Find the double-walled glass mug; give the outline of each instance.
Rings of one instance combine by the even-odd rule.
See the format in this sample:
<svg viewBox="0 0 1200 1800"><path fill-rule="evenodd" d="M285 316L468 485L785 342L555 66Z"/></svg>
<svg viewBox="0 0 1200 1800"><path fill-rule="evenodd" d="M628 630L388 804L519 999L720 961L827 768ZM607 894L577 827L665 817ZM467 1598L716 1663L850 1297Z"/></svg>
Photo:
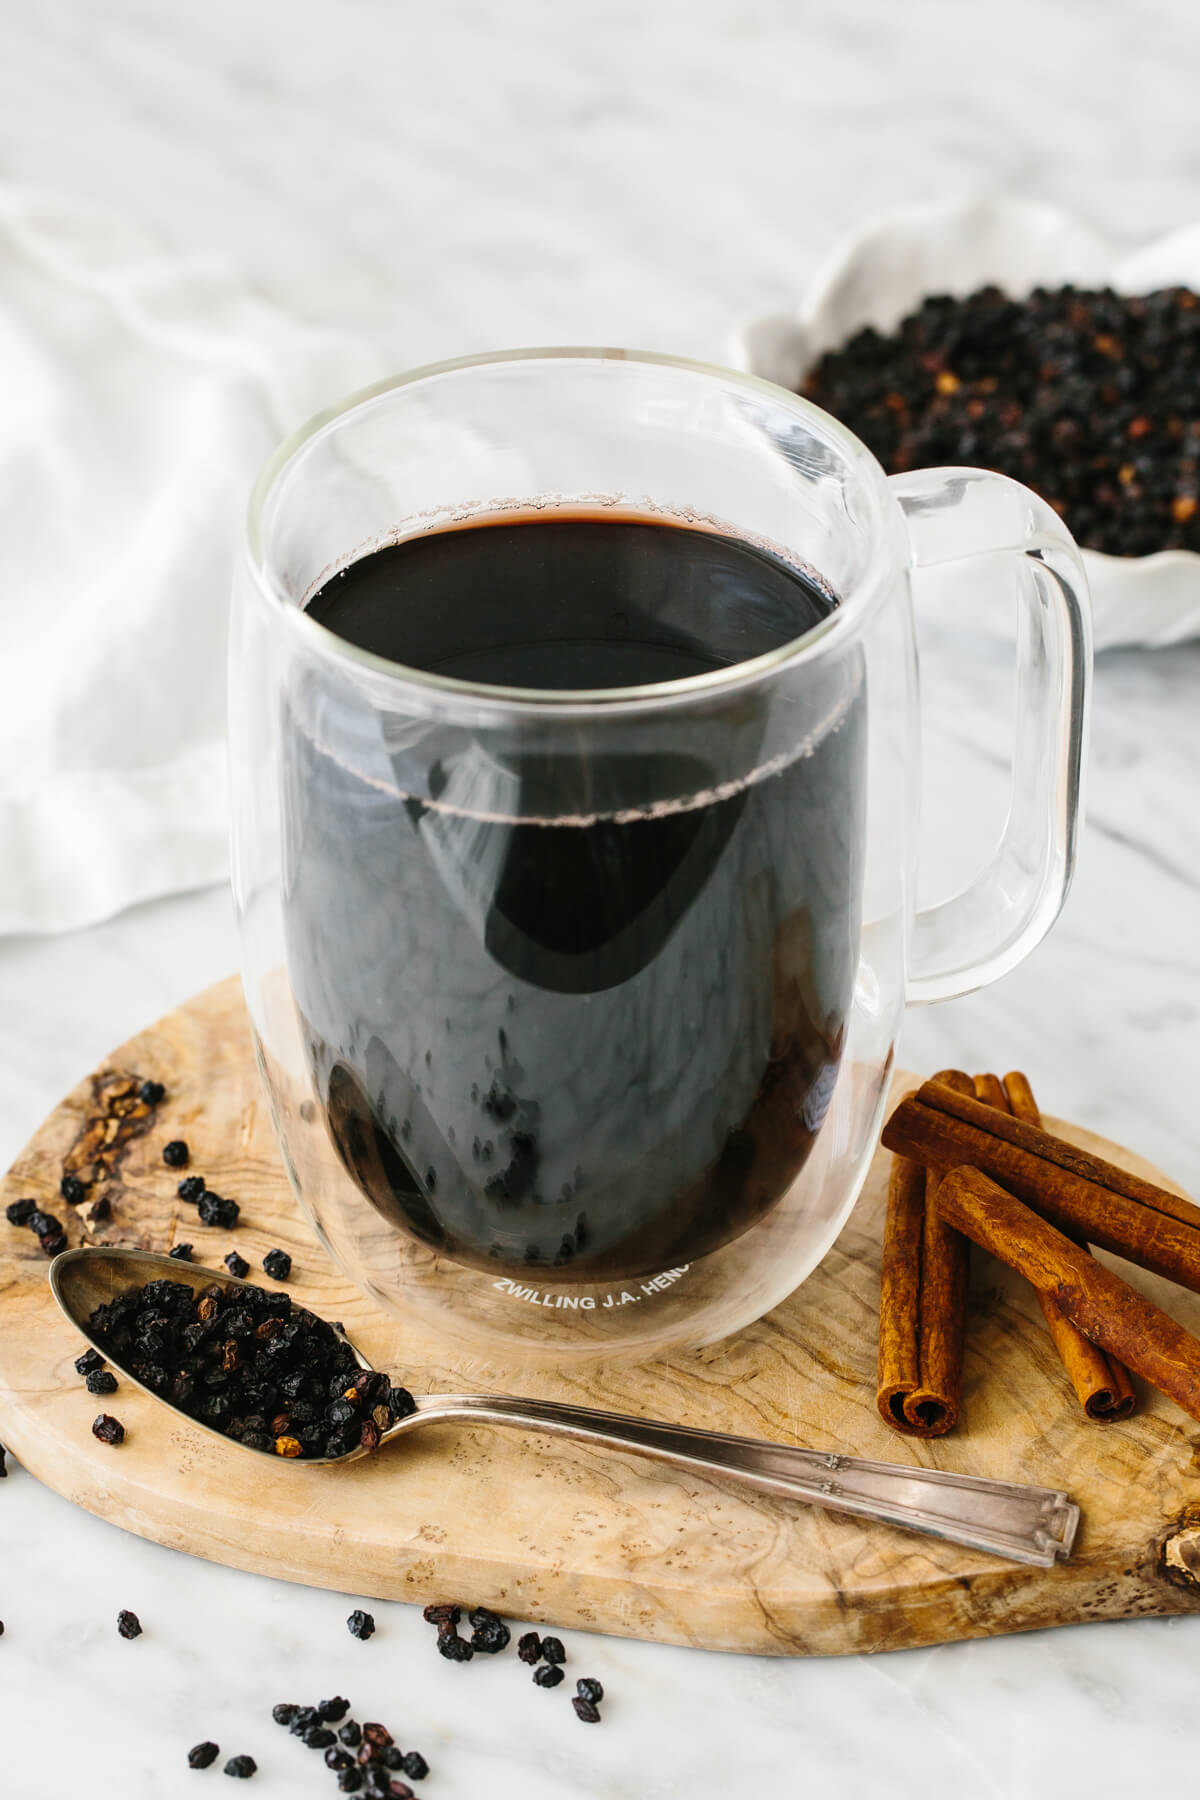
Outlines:
<svg viewBox="0 0 1200 1800"><path fill-rule="evenodd" d="M248 1006L283 1157L301 1204L338 1264L378 1302L439 1329L447 1346L509 1362L658 1354L718 1339L760 1316L800 1284L832 1244L857 1196L875 1147L903 1004L958 995L1011 969L1045 934L1064 899L1075 851L1090 661L1086 582L1075 545L1050 507L1007 478L968 469L891 477L841 425L798 396L721 368L616 351L562 349L464 359L378 385L316 419L280 450L255 489L230 650L234 876ZM919 729L911 576L936 563L970 585L983 558L1006 565L1020 598L1016 737L1008 818L991 864L957 897L924 912L914 905ZM366 604L373 635L333 629L342 570L391 545Z"/></svg>

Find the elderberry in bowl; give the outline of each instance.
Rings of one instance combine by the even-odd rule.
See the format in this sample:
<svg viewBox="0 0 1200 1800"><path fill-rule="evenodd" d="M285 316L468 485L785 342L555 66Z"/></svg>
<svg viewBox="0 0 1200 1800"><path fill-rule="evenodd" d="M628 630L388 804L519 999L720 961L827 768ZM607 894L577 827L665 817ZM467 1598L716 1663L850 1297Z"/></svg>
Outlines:
<svg viewBox="0 0 1200 1800"><path fill-rule="evenodd" d="M881 216L845 240L813 276L794 315L757 318L739 332L732 351L737 366L809 396L848 425L890 470L959 464L995 469L1027 484L1055 506L1082 547L1091 587L1096 648L1167 645L1200 634L1200 224L1125 256L1083 223L1042 204L999 199L907 207ZM1010 630L1001 607L963 605L961 590L953 596L957 616L995 636Z"/></svg>

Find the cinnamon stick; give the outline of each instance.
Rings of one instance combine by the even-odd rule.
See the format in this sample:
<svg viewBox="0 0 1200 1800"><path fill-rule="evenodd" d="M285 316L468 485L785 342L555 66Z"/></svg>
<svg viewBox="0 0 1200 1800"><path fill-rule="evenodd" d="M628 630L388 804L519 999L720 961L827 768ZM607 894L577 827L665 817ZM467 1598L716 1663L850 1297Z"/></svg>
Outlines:
<svg viewBox="0 0 1200 1800"><path fill-rule="evenodd" d="M1056 1226L1196 1291L1200 1291L1200 1207L1085 1151L1079 1150L1025 1120L994 1110L951 1085L933 1080L900 1104L887 1123L881 1139L886 1148L944 1172L965 1164L980 1169Z"/></svg>
<svg viewBox="0 0 1200 1800"><path fill-rule="evenodd" d="M958 1230L1031 1281L1037 1291L1048 1293L1062 1312L1094 1344L1141 1375L1193 1417L1200 1421L1200 1342L1010 1192L973 1167L958 1167L938 1184L934 1202L939 1212Z"/></svg>
<svg viewBox="0 0 1200 1800"><path fill-rule="evenodd" d="M1125 1368L1089 1341L1070 1320L1065 1317L1050 1294L1039 1289L1037 1297L1051 1337L1071 1384L1087 1416L1099 1422L1117 1422L1131 1415L1137 1400ZM1006 1075L1002 1083L995 1075L975 1076L975 1097L1040 1127L1041 1116L1028 1079L1016 1070Z"/></svg>
<svg viewBox="0 0 1200 1800"><path fill-rule="evenodd" d="M877 1398L880 1414L890 1426L916 1436L929 1437L944 1435L956 1425L960 1403L969 1262L968 1242L943 1219L930 1202L939 1177L908 1158L895 1157L892 1164L882 1257ZM958 1071L943 1071L938 1080L971 1093L970 1078Z"/></svg>

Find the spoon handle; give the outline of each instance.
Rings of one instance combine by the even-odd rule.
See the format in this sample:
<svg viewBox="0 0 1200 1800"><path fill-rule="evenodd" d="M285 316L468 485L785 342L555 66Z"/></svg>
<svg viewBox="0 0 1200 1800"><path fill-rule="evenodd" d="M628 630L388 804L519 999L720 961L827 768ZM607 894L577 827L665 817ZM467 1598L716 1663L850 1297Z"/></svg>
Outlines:
<svg viewBox="0 0 1200 1800"><path fill-rule="evenodd" d="M1080 1511L1062 1491L849 1457L563 1404L495 1396L434 1395L419 1401L417 1415L393 1428L398 1433L408 1424L441 1420L518 1427L615 1449L629 1449L671 1465L836 1511L881 1521L1037 1566L1048 1567L1070 1555Z"/></svg>

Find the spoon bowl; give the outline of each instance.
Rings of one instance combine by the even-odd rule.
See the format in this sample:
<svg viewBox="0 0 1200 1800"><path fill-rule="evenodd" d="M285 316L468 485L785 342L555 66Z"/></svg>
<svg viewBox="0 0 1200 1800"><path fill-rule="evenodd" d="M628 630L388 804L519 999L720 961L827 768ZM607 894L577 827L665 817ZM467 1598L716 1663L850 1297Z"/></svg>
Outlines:
<svg viewBox="0 0 1200 1800"><path fill-rule="evenodd" d="M938 1537L1027 1564L1048 1567L1070 1556L1080 1512L1065 1492L850 1457L837 1451L817 1451L565 1404L502 1395L445 1395L418 1396L413 1412L393 1422L380 1435L379 1446L430 1423L518 1427L620 1452L633 1451L704 1479L717 1480ZM232 1294L256 1285L201 1265L143 1251L112 1247L66 1250L51 1263L49 1278L55 1301L79 1332L130 1381L160 1404L232 1449L260 1457L272 1453L239 1443L150 1390L94 1332L90 1320L97 1307L150 1281L164 1279L188 1286L194 1294L214 1285ZM373 1453L357 1447L338 1457L275 1458L290 1468L334 1468ZM373 1367L338 1325L332 1325L363 1369Z"/></svg>

